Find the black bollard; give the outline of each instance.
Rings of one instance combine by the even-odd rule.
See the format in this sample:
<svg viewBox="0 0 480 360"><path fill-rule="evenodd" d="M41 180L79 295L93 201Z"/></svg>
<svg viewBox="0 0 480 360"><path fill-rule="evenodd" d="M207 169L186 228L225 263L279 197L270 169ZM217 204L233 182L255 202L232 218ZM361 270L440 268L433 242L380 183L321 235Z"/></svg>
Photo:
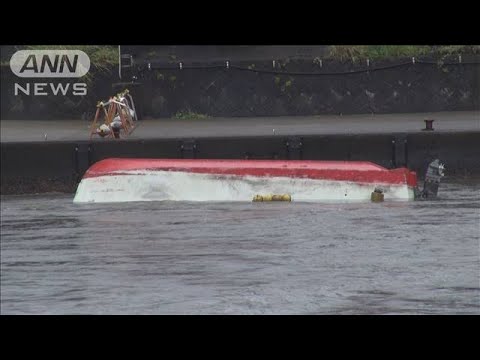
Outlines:
<svg viewBox="0 0 480 360"><path fill-rule="evenodd" d="M425 121L425 128L421 130L428 131L432 131L434 130L433 125L434 120L432 119L427 119L423 120Z"/></svg>

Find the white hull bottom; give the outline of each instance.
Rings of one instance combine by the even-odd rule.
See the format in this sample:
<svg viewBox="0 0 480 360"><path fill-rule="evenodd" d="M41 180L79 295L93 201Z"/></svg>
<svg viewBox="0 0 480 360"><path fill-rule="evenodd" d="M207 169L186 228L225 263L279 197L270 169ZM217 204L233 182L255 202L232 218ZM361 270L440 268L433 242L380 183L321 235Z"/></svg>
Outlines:
<svg viewBox="0 0 480 360"><path fill-rule="evenodd" d="M385 201L405 201L414 199L414 190L406 184L390 184L374 183L362 184L354 182L278 177L231 176L168 171L131 171L130 174L124 172L120 175L109 175L84 178L79 185L74 199L75 203L131 202L136 201L219 201L230 202L235 201L250 202L256 194L291 194L292 201L309 202L337 202L370 201L371 195L377 185L383 189Z"/></svg>

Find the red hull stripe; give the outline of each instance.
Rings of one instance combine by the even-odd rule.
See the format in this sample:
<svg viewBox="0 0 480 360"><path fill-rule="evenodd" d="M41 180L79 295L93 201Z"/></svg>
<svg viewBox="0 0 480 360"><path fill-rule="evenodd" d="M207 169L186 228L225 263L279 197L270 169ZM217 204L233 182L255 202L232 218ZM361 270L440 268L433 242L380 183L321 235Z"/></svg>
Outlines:
<svg viewBox="0 0 480 360"><path fill-rule="evenodd" d="M312 161L293 160L289 161L279 160L223 160L201 159L196 160L186 159L105 159L91 166L84 176L84 178L112 175L121 175L128 171L142 170L155 171L176 171L196 173L241 176L274 177L289 177L344 181L350 181L363 183L406 184L413 187L417 185L416 173L404 168L390 170L369 162Z"/></svg>

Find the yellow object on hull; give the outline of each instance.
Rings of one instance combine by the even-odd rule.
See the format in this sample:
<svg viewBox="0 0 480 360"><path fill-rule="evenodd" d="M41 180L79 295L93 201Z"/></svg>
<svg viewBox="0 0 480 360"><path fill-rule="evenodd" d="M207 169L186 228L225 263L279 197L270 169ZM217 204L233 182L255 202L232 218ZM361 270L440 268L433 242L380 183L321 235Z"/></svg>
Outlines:
<svg viewBox="0 0 480 360"><path fill-rule="evenodd" d="M287 194L280 194L276 195L274 194L258 195L258 194L254 196L252 201L254 202L258 202L277 201L291 201L291 195Z"/></svg>

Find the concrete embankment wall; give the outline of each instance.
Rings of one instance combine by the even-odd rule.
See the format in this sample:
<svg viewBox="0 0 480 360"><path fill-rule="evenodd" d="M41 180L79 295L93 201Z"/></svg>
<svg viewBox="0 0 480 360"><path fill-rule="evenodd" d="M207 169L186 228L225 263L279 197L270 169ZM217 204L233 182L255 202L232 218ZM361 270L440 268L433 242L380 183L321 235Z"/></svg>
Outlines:
<svg viewBox="0 0 480 360"><path fill-rule="evenodd" d="M479 108L480 61L479 56L465 56L460 60L456 57L445 59L430 58L418 59L405 58L368 62L345 62L334 60L303 59L299 60L231 61L227 69L225 61L209 61L184 63L181 70L178 63L139 64L128 77L126 72L120 81L117 68L111 68L109 72L102 72L94 68L90 70L92 80L87 83L88 94L84 96L75 95L71 90L74 82L87 82L81 78L73 82L69 79L54 79L53 85L71 86L65 95L55 95L46 84L46 96L35 96L32 89L28 95L19 90L15 93L15 83L24 88L34 85L32 79L15 77L8 66L0 66L1 90L1 118L25 120L36 119L93 119L98 100L106 100L116 92L128 88L132 92L140 118L165 118L188 112L203 114L216 117L289 116L331 114L364 114L428 112L474 110ZM50 84L52 79L36 79L41 83ZM134 74L137 80L133 85L130 80Z"/></svg>
<svg viewBox="0 0 480 360"><path fill-rule="evenodd" d="M318 135L287 137L276 136L186 139L160 139L138 140L58 142L1 143L1 195L50 192L54 191L70 193L75 192L78 183L89 165L108 157L151 158L220 158L340 160L358 160L371 161L389 168L404 166L416 171L421 179L428 161L438 157L446 164L447 176L461 176L480 175L480 131L474 132L427 132L411 134Z"/></svg>

